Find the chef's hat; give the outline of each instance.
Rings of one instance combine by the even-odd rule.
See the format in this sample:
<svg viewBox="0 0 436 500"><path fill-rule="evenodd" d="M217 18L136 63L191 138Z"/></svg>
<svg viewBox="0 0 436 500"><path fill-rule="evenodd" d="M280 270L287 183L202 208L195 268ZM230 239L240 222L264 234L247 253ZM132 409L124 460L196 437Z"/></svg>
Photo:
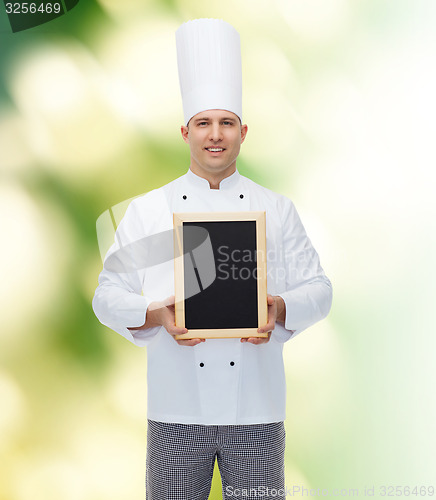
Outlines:
<svg viewBox="0 0 436 500"><path fill-rule="evenodd" d="M183 104L185 125L197 113L211 109L222 109L230 111L237 115L242 121L242 81L240 40L238 32L229 24L222 20L214 19L195 19L187 22L180 26L176 33L177 54L179 78Z"/></svg>

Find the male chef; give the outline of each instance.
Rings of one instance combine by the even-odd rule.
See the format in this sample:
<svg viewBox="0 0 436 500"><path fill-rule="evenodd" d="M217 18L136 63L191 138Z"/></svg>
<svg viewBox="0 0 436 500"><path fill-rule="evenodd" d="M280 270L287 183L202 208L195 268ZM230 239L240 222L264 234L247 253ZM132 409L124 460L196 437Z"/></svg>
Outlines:
<svg viewBox="0 0 436 500"><path fill-rule="evenodd" d="M166 185L134 200L129 206L117 230L115 242L109 251L106 260L124 248L131 248L137 241L149 241L173 227L173 212L193 212L266 211L268 322L259 328L258 332L270 332L266 338L176 340L174 336L188 331L175 325L174 308L174 264L171 259L157 263L151 259L150 265L135 261L138 255L131 251L131 262L122 273L104 267L93 301L93 308L100 321L138 346L147 346L148 374L148 430L146 486L148 500L207 500L216 459L223 484L223 498L284 498L285 397L286 391L282 352L283 344L328 314L332 297L331 286L320 265L318 256L307 236L292 202L239 174L235 162L248 129L242 120L242 85L239 35L234 28L222 20L200 19L185 23L177 30L176 39L179 75L184 111L183 139L190 147L190 165L187 173ZM214 305L217 316L226 314L218 302Z"/></svg>

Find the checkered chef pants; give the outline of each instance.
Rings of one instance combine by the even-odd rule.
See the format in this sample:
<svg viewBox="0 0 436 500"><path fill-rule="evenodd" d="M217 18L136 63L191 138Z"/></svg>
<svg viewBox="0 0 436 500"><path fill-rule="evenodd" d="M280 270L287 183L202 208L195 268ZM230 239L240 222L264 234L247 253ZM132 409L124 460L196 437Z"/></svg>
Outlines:
<svg viewBox="0 0 436 500"><path fill-rule="evenodd" d="M283 422L249 425L207 425L166 423L148 420L146 480L146 500L207 500L211 486L215 457L220 471L223 489L223 500L242 500L258 498L264 500L285 498L284 487L284 465L285 431Z"/></svg>

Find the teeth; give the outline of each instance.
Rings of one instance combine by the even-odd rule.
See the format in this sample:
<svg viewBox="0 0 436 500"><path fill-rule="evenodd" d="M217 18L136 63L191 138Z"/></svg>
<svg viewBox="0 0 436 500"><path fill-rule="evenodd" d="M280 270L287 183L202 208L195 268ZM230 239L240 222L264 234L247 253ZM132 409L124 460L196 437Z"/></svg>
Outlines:
<svg viewBox="0 0 436 500"><path fill-rule="evenodd" d="M219 152L224 150L221 148L206 148L208 151L213 152Z"/></svg>

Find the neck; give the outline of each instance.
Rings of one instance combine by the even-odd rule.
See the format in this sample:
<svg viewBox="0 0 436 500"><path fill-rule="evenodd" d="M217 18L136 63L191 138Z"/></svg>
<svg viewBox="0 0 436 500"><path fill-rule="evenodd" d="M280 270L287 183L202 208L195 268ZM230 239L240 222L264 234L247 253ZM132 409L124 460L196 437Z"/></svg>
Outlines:
<svg viewBox="0 0 436 500"><path fill-rule="evenodd" d="M223 172L218 173L214 173L201 170L201 171L193 165L191 164L190 168L193 173L202 178L208 181L211 189L219 189L220 184L222 180L232 175L236 170L236 165L231 166L231 167Z"/></svg>

